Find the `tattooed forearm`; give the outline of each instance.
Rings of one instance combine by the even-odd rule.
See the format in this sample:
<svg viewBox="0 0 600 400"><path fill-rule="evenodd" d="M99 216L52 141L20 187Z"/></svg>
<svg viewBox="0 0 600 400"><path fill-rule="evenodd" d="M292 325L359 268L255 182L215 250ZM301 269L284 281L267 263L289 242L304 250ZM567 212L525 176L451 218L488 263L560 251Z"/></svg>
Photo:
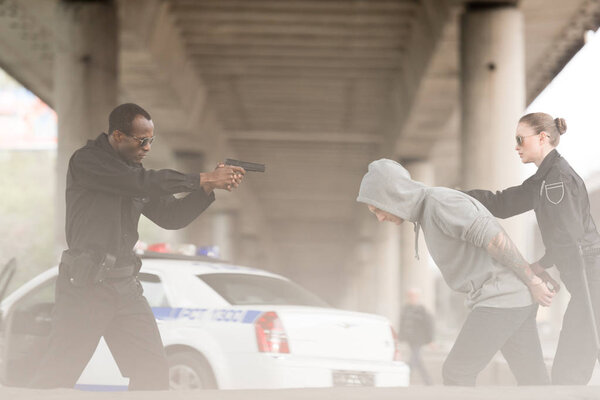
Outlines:
<svg viewBox="0 0 600 400"><path fill-rule="evenodd" d="M513 270L516 274L524 283L529 284L535 276L528 263L523 257L508 235L502 229L490 242L487 246L488 253L496 260L503 265Z"/></svg>

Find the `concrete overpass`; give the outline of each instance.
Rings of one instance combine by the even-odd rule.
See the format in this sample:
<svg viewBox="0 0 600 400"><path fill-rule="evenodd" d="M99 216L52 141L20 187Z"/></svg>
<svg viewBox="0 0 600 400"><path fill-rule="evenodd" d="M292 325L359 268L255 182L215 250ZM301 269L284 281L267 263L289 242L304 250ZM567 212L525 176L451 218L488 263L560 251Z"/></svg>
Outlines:
<svg viewBox="0 0 600 400"><path fill-rule="evenodd" d="M119 102L133 101L142 105L154 116L158 139L146 167L175 167L192 172L212 168L217 161L229 157L267 163L267 174L250 176L238 193L220 195L210 212L186 231L184 241L220 244L226 256L237 262L284 273L311 288L335 305L382 313L396 321L402 288L421 286L432 309L435 289L426 257L413 260L412 227L378 226L365 208L355 203L358 186L369 161L386 156L404 161L416 179L436 185L497 188L518 182L518 163L512 154L514 125L525 107L549 82L582 45L584 32L600 25L600 0L459 1L455 0L142 0L99 1L41 0L4 0L0 2L0 66L52 106L59 115L58 177L64 176L67 157L86 140L107 129L107 113Z"/></svg>

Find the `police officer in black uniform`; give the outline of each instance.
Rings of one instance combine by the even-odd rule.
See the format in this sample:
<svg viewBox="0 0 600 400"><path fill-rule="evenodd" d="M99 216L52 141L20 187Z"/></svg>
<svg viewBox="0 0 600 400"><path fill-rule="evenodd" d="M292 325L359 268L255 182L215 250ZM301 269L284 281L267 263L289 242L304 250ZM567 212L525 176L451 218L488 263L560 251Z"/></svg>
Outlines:
<svg viewBox="0 0 600 400"><path fill-rule="evenodd" d="M150 115L138 105L129 103L116 107L109 116L109 134L103 133L75 152L69 161L66 195L66 235L68 246L61 259L56 289L56 302L53 314L53 323L48 350L31 382L33 388L73 387L97 347L99 340L103 336L124 377L130 377L129 390L167 390L169 386L168 364L154 316L142 292L141 286L136 277L142 263L132 250L138 239L137 226L141 213L164 229L180 229L189 224L215 200L213 189L231 190L239 185L245 172L242 168L219 165L213 172L186 174L167 169L159 170L147 170L140 164L150 150L154 137L154 127ZM172 194L188 192L187 197L175 198Z"/></svg>
<svg viewBox="0 0 600 400"><path fill-rule="evenodd" d="M534 209L546 250L544 256L531 266L533 271L557 291L560 286L545 270L555 264L571 298L564 316L557 350L552 369L552 380L554 384L576 385L587 384L591 377L597 356L594 334L584 282L582 263L585 267L591 294L591 304L596 314L596 320L600 322L600 260L597 254L600 247L600 237L590 213L589 199L584 182L556 150L561 135L566 132L566 121L561 118L554 119L546 113L530 113L520 119L516 133L517 151L523 163L535 163L538 168L537 172L520 185L501 191L472 190L467 193L481 202L497 217L506 218ZM583 257L579 254L582 248Z"/></svg>

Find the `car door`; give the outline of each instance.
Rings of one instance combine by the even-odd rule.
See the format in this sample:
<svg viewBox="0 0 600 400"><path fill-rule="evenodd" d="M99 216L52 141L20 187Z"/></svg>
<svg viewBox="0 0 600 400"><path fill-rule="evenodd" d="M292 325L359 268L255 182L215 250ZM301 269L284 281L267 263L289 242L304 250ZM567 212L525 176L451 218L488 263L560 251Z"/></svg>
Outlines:
<svg viewBox="0 0 600 400"><path fill-rule="evenodd" d="M3 268L0 272L0 302L3 300L7 292L10 283L15 273L16 269L16 259L12 258ZM1 320L1 314L0 316L0 322Z"/></svg>
<svg viewBox="0 0 600 400"><path fill-rule="evenodd" d="M161 278L158 274L147 272L140 272L138 275L138 279L143 288L143 294L152 309L169 307L169 304L163 282Z"/></svg>
<svg viewBox="0 0 600 400"><path fill-rule="evenodd" d="M55 300L55 286L56 276L52 276L41 282L15 302L7 312L2 322L2 352L1 357L3 362L2 381L5 385L20 386L27 384L48 344L52 318L52 311Z"/></svg>
<svg viewBox="0 0 600 400"><path fill-rule="evenodd" d="M55 293L56 275L53 275L41 282L13 303L2 322L0 333L0 357L2 368L0 379L4 385L13 386L22 386L27 385L47 347L52 323L52 311L55 301ZM122 377L114 360L105 342L101 339L97 349L79 379L76 387L81 389L94 390L113 390L126 389L128 380ZM139 277L151 307L169 307L161 280L156 274L141 273ZM12 263L0 273L0 278L8 278L15 263ZM0 289L5 287L4 281L0 279Z"/></svg>

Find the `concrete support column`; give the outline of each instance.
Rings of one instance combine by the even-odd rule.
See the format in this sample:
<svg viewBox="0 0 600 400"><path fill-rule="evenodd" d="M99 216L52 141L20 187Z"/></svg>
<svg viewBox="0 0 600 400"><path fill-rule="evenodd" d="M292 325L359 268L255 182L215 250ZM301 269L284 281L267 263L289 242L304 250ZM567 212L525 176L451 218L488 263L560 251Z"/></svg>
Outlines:
<svg viewBox="0 0 600 400"><path fill-rule="evenodd" d="M419 235L419 259L417 260L415 256L415 239L414 224L406 222L401 225L401 281L402 283L399 298L403 305L406 301L406 295L409 289L414 288L420 291L420 301L430 312L435 312L435 280L437 275L435 272L436 265L432 265L422 231ZM412 179L423 183L430 186L434 186L434 165L426 161L406 161L401 164L409 171Z"/></svg>
<svg viewBox="0 0 600 400"><path fill-rule="evenodd" d="M397 326L399 320L400 306L400 228L392 223L379 223L373 215L363 206L358 224L359 234L357 238L358 242L354 249L354 254L351 265L347 268L348 274L346 281L345 295L341 303L341 307L359 311L375 313L386 316L392 322L393 326Z"/></svg>
<svg viewBox="0 0 600 400"><path fill-rule="evenodd" d="M219 247L219 257L224 260L233 261L236 255L235 248L236 239L235 230L235 213L230 210L219 210L212 214L212 244L213 244Z"/></svg>
<svg viewBox="0 0 600 400"><path fill-rule="evenodd" d="M257 268L265 268L265 257L260 240L259 239L258 234L245 233L239 236L239 246L237 246L236 263Z"/></svg>
<svg viewBox="0 0 600 400"><path fill-rule="evenodd" d="M374 255L374 262L369 267L375 282L375 290L372 296L377 300L373 311L378 314L386 316L391 322L393 327L397 327L399 323L400 311L402 306L400 289L401 285L401 272L400 267L401 263L400 250L400 226L388 222L384 223L379 223Z"/></svg>
<svg viewBox="0 0 600 400"><path fill-rule="evenodd" d="M64 247L65 189L65 180L68 161L74 150L85 144L86 140L94 137L108 128L108 114L116 106L118 82L117 74L118 56L118 24L116 6L113 1L72 1L60 0L57 5L55 16L54 96L55 110L58 116L57 178L56 214L57 222L57 247Z"/></svg>
<svg viewBox="0 0 600 400"><path fill-rule="evenodd" d="M370 303L373 297L372 294L375 290L374 285L371 281L368 268L372 267L373 248L374 248L371 238L364 237L359 240L354 248L354 256L350 261L345 269L347 272L347 283L345 287L345 292L340 303L340 307L346 309L367 312L373 309Z"/></svg>
<svg viewBox="0 0 600 400"><path fill-rule="evenodd" d="M357 234L352 256L348 258L348 263L345 269L347 277L346 278L345 292L339 306L342 308L364 312L374 312L377 308L379 301L377 294L379 281L378 276L378 272L380 260L378 253L379 230L380 226L373 215L361 204L357 209L357 215L356 228Z"/></svg>
<svg viewBox="0 0 600 400"><path fill-rule="evenodd" d="M461 34L461 79L462 101L462 170L463 188L468 189L476 188L496 190L520 183L520 164L514 152L516 125L525 107L525 74L523 18L520 10L511 2L490 2L480 3L474 2L466 4L466 11L462 17ZM517 233L521 230L507 225L507 230L516 242L520 241Z"/></svg>

